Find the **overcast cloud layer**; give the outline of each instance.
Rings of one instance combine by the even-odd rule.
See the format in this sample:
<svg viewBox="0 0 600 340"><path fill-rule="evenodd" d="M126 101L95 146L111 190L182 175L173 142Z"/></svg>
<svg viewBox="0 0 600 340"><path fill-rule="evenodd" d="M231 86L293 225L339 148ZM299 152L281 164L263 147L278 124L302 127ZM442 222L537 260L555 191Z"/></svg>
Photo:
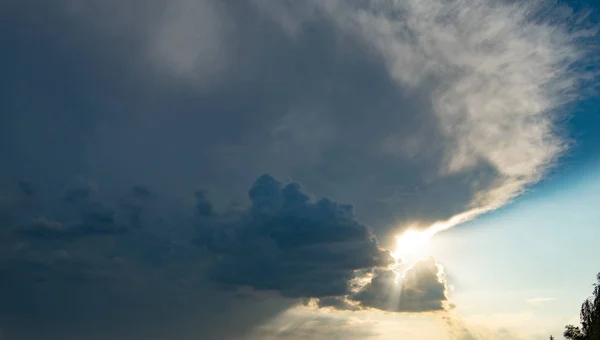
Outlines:
<svg viewBox="0 0 600 340"><path fill-rule="evenodd" d="M7 43L0 64L0 219L1 223L0 272L11 279L3 283L0 327L22 339L75 339L93 333L100 339L162 339L163 334L191 340L200 328L208 339L240 336L294 304L320 297L319 306L353 310L371 308L400 312L441 310L448 300L434 260L421 262L407 272L399 303L383 304L396 299L387 288L396 275L389 269L391 236L414 224L423 228L454 217L451 223L436 225L441 229L504 204L538 180L568 147L568 136L556 123L565 105L577 97L588 55L583 43L592 32L573 28L580 25L566 8L550 8L542 2L513 2L463 0L345 1L190 0L130 2L111 0L8 1L0 3L0 40ZM356 289L351 280L358 274L374 278Z"/></svg>

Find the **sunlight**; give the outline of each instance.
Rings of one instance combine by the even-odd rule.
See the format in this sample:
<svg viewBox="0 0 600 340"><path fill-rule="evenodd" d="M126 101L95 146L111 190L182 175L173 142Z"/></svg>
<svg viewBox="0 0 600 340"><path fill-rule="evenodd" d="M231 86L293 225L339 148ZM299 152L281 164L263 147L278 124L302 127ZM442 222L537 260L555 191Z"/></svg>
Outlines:
<svg viewBox="0 0 600 340"><path fill-rule="evenodd" d="M393 255L396 259L403 259L410 258L412 259L425 257L426 253L432 234L429 230L420 231L408 229L401 235L397 237L397 248Z"/></svg>
<svg viewBox="0 0 600 340"><path fill-rule="evenodd" d="M409 260L419 260L427 256L426 252L431 239L436 234L445 231L455 226L466 222L487 211L488 210L479 208L477 209L472 209L463 213L455 215L446 220L438 221L432 224L428 227L420 231L418 225L413 225L401 235L396 237L397 241L396 249L391 255L396 259Z"/></svg>

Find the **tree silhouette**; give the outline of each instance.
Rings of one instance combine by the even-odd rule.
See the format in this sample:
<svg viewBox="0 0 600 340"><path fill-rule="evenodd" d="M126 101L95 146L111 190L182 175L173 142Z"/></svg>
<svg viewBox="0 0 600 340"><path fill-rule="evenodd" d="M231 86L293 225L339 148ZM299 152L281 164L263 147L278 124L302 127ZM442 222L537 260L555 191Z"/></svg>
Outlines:
<svg viewBox="0 0 600 340"><path fill-rule="evenodd" d="M567 325L563 334L566 339L573 340L600 340L600 272L597 275L597 281L594 285L594 289L591 297L586 300L582 305L580 315L581 327L577 327L572 325Z"/></svg>
<svg viewBox="0 0 600 340"><path fill-rule="evenodd" d="M581 330L580 328L572 325L567 325L563 334L566 339L575 340L587 340L587 338Z"/></svg>

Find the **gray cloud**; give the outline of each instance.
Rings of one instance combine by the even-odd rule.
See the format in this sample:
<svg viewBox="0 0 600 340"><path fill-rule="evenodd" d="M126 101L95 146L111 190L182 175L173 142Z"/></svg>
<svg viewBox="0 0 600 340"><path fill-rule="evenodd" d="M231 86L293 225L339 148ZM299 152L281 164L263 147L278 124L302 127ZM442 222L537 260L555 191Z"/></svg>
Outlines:
<svg viewBox="0 0 600 340"><path fill-rule="evenodd" d="M387 266L393 262L390 252L379 248L376 238L368 228L355 220L352 206L338 204L324 198L313 203L296 182L284 186L269 175L264 175L259 178L249 192L252 204L249 210L236 216L209 216L198 221L200 236L195 243L218 255L218 261L211 273L214 281L225 284L252 287L258 290L276 290L285 296L302 297L341 296L349 294L349 282L353 277L356 270ZM201 204L204 197L200 197Z"/></svg>
<svg viewBox="0 0 600 340"><path fill-rule="evenodd" d="M235 290L219 290L208 279L206 272L216 264L203 251L189 244L194 231L193 217L199 213L192 205L173 209L169 205L176 204L144 187L136 186L126 193L112 200L101 200L85 195L75 200L65 200L63 194L44 196L44 192L37 193L37 197L18 192L16 184L12 201L2 205L2 212L10 211L12 215L3 225L0 247L0 273L5 279L0 286L0 297L3 301L0 314L6 337L10 339L37 339L41 336L50 339L162 339L166 338L194 339L200 336L207 339L243 338L251 329L297 303L276 294L252 292L242 299Z"/></svg>
<svg viewBox="0 0 600 340"><path fill-rule="evenodd" d="M405 276L399 281L395 272L391 270L378 270L370 282L360 291L352 296L351 299L359 302L361 306L396 312L416 312L437 311L444 310L447 302L445 278L440 277L440 271L434 259L430 258L419 262L405 272Z"/></svg>
<svg viewBox="0 0 600 340"><path fill-rule="evenodd" d="M66 189L66 193L48 197L41 192L33 196L19 191L20 187L15 185L13 206L2 206L13 211L13 221L4 227L9 233L1 244L0 271L9 278L0 293L8 303L0 312L0 317L12 322L11 308L17 308L21 316L41 325L39 330L58 332L65 339L87 332L119 339L124 336L139 338L163 333L151 327L134 333L134 322L148 322L159 315L141 312L145 308L167 308L175 314L183 313L181 323L198 314L205 319L198 322L212 338L242 334L260 320L308 299L316 299L319 308L334 307L341 310L358 310L372 308L398 312L440 310L446 299L445 286L438 278L436 264L431 260L420 262L406 272L401 291L396 289L395 272L386 268L394 262L389 251L381 248L371 230L356 220L352 206L336 203L326 199L315 201L305 194L298 183L282 184L269 175L262 175L249 190L251 205L245 209L214 211L205 191L196 191L196 202L176 209L169 208L169 201L145 187L137 186L108 202L95 198L96 194L78 187ZM206 316L213 308L227 316L231 304L239 300L243 307L263 301L274 309L255 316L254 323L234 329L209 327L214 318ZM29 333L23 324L16 321L7 328L8 334L24 339L35 338L37 333ZM354 280L374 271L371 282L357 287ZM116 309L128 325L117 325L116 320L108 317ZM196 311L190 304L194 301L210 301L210 306L200 305ZM161 320L166 328L175 327L174 320ZM394 291L399 291L400 300L394 300ZM29 203L35 203L36 209L28 209ZM56 290L50 299L44 295ZM76 319L78 327L68 326ZM79 294L91 297L74 299ZM69 195L75 191L86 195ZM66 302L72 299L79 301L74 304ZM23 303L30 307L16 307ZM187 338L187 330L180 338Z"/></svg>
<svg viewBox="0 0 600 340"><path fill-rule="evenodd" d="M382 306L392 273L384 269L358 294L351 280L357 269L371 270L388 262L374 235L384 244L409 223L422 227L460 215L445 227L501 205L541 178L568 145L555 120L563 105L577 96L583 74L575 66L586 67L585 33L529 2L522 4L487 1L274 1L155 0L138 3L107 0L7 1L1 3L0 37L6 48L0 59L0 207L0 271L11 279L2 288L1 325L21 339L40 338L26 330L35 319L46 338L75 339L92 333L113 339L160 338L165 332L184 340L203 328L205 338L234 338L298 301L254 292L245 300L226 288L253 287L257 290L275 290L292 297L320 297L320 305L348 309L369 307L400 311L435 310L443 301L442 287L424 262L407 279L402 305ZM330 197L316 202L296 184L283 185L264 176L247 195L247 188L263 173L300 182L318 197ZM251 306L264 298L265 314ZM145 303L155 304L150 314Z"/></svg>
<svg viewBox="0 0 600 340"><path fill-rule="evenodd" d="M64 7L38 4L7 5L15 19L4 23L9 40L23 42L13 47L13 55L45 56L43 63L5 60L15 77L3 81L20 95L3 97L6 133L3 155L9 165L7 177L42 178L53 186L79 174L90 175L106 188L122 188L137 182L149 183L159 191L178 196L187 195L191 186L209 188L217 206L243 195L247 185L263 172L299 180L320 195L355 205L359 218L383 231L414 222L424 226L469 211L471 216L501 205L540 178L566 145L554 122L555 112L574 95L582 75L571 67L587 53L568 26L535 15L535 5L477 3L472 1L378 2L295 2L184 0L166 2L157 0L140 7L113 1L63 1ZM35 45L41 31L57 38ZM66 54L83 62L67 64ZM21 26L31 19L43 26ZM36 19L35 7L47 17ZM25 95L39 97L35 102L27 101ZM45 163L44 174L34 171Z"/></svg>
<svg viewBox="0 0 600 340"><path fill-rule="evenodd" d="M313 300L319 308L331 308L343 311L357 311L375 309L390 312L408 312L412 313L448 311L454 307L449 301L447 294L446 277L440 264L431 257L417 262L408 269L403 269L398 266L394 269L384 268L372 270L369 276L356 276L362 279L362 283L356 284L347 295L323 297Z"/></svg>

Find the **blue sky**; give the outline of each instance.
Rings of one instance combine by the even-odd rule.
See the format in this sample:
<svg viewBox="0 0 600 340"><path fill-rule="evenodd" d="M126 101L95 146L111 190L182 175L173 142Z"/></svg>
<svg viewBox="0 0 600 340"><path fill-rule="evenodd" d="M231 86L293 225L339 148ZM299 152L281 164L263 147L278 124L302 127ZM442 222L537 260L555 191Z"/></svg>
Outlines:
<svg viewBox="0 0 600 340"><path fill-rule="evenodd" d="M47 2L9 0L0 5L0 40L7 43L0 62L0 274L7 278L0 286L0 335L10 339L144 339L392 339L401 334L410 339L546 339L577 319L578 306L588 294L596 272L598 207L600 122L595 72L597 65L596 8L581 2L555 4L543 1L499 2L493 0L293 1L152 0L141 4L110 0L62 0Z"/></svg>
<svg viewBox="0 0 600 340"><path fill-rule="evenodd" d="M457 300L466 299L472 307L466 313L481 314L518 314L528 310L540 317L538 329L540 340L547 334L561 334L561 327L556 324L559 320L568 323L577 320L580 302L589 295L594 276L589 274L597 271L595 260L600 254L594 244L599 234L596 224L599 214L597 209L598 199L596 194L599 184L596 165L588 172L569 182L568 188L544 193L544 189L516 203L505 211L497 212L440 236L435 245L436 257L445 259L449 271L459 278L456 290ZM528 301L536 298L543 298L538 302Z"/></svg>
<svg viewBox="0 0 600 340"><path fill-rule="evenodd" d="M600 137L596 127L600 125L598 99L595 95L577 104L567 124L576 144L558 165L550 176L505 207L457 227L439 236L432 247L436 257L445 259L457 278L463 278L456 290L457 300L465 299L472 306L464 314L499 314L506 318L513 314L523 324L531 323L531 315L539 316L537 328L530 336L534 338L545 339L547 334L561 335L562 331L561 322L577 324L579 308L582 300L589 296L597 266L596 260L600 253L594 242L600 235L596 224L599 218L598 201L600 159L597 147Z"/></svg>
<svg viewBox="0 0 600 340"><path fill-rule="evenodd" d="M544 340L547 334L561 335L562 329L556 322L577 323L580 304L589 294L594 272L598 271L596 260L600 253L594 242L600 235L596 224L599 218L598 201L600 159L597 147L600 137L596 127L600 125L599 109L597 96L593 96L578 103L568 123L575 145L554 170L553 174L505 207L457 227L439 236L432 247L437 257L445 259L457 277L463 278L455 292L472 305L464 314L496 314L515 315L524 324L530 323L530 314L519 315L525 311L539 316L537 330L530 336Z"/></svg>

